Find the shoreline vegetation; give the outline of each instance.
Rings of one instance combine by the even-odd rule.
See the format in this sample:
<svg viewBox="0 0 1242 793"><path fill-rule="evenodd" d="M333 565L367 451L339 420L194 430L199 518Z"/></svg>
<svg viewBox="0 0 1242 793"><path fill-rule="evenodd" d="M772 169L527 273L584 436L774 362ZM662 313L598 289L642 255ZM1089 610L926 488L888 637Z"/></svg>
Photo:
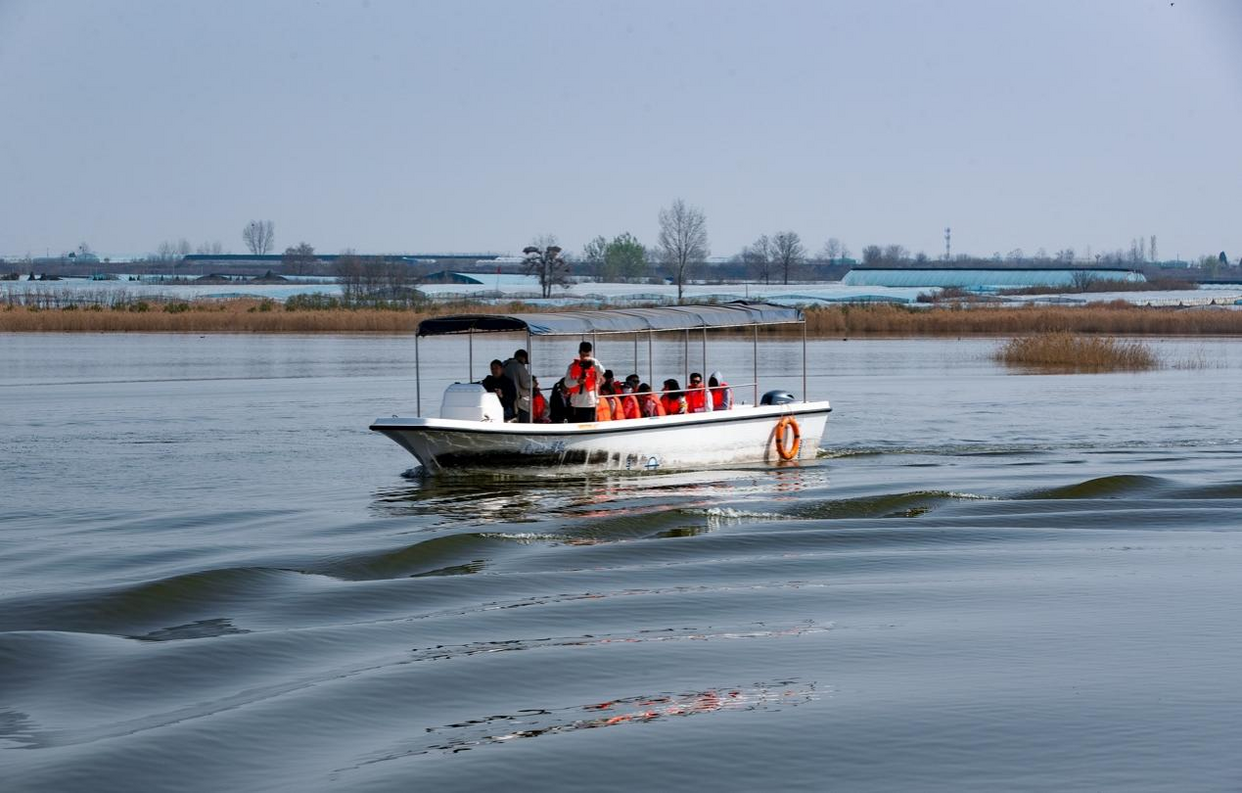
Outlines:
<svg viewBox="0 0 1242 793"><path fill-rule="evenodd" d="M524 304L435 303L405 308L367 308L319 307L312 301L281 303L272 300L240 298L191 302L136 300L109 306L68 304L57 307L6 305L0 308L0 332L56 332L79 333L120 332L227 333L413 333L423 318L454 313L516 313L549 310ZM996 336L1060 332L1133 336L1242 336L1241 310L1168 307L1141 307L1117 301L1076 306L1030 306L956 305L917 308L887 304L815 306L805 309L808 336L819 338L847 338L855 336ZM801 335L798 328L761 328L766 336Z"/></svg>

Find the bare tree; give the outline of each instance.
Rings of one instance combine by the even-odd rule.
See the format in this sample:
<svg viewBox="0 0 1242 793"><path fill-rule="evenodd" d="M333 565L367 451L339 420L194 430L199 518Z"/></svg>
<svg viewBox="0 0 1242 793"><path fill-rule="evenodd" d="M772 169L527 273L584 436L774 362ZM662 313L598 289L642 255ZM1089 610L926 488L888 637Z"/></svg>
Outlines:
<svg viewBox="0 0 1242 793"><path fill-rule="evenodd" d="M407 263L382 257L361 257L348 249L337 258L335 270L342 293L342 303L348 307L377 307L388 308L409 307L421 303L425 297L416 287L418 279Z"/></svg>
<svg viewBox="0 0 1242 793"><path fill-rule="evenodd" d="M873 266L881 264L883 259L883 251L878 245L869 245L864 247L862 254L863 264L869 266Z"/></svg>
<svg viewBox="0 0 1242 793"><path fill-rule="evenodd" d="M302 241L298 246L286 248L282 258L282 266L285 272L290 274L303 275L310 273L317 261L313 247Z"/></svg>
<svg viewBox="0 0 1242 793"><path fill-rule="evenodd" d="M821 252L821 257L832 263L836 260L848 256L847 250L844 245L838 238L830 237L825 244Z"/></svg>
<svg viewBox="0 0 1242 793"><path fill-rule="evenodd" d="M773 264L772 244L770 238L766 235L762 235L753 243L749 246L744 247L740 255L741 261L756 280L762 280L764 284L769 284Z"/></svg>
<svg viewBox="0 0 1242 793"><path fill-rule="evenodd" d="M582 253L582 263L590 267L601 281L607 280L609 275L604 268L608 243L604 236L599 235L584 246Z"/></svg>
<svg viewBox="0 0 1242 793"><path fill-rule="evenodd" d="M552 235L544 235L535 239L533 244L524 248L523 253L525 257L523 270L525 274L537 276L540 284L543 298L550 298L554 286L568 287L569 265L561 255L562 249L556 245L556 238Z"/></svg>
<svg viewBox="0 0 1242 793"><path fill-rule="evenodd" d="M1097 280L1097 276L1092 272L1085 270L1076 270L1072 272L1071 280L1074 291L1081 292L1085 292L1090 290Z"/></svg>
<svg viewBox="0 0 1242 793"><path fill-rule="evenodd" d="M201 255L219 255L223 253L223 247L221 242L217 241L211 242L204 242L198 245L195 252Z"/></svg>
<svg viewBox="0 0 1242 793"><path fill-rule="evenodd" d="M685 282L689 269L705 260L709 252L705 216L700 209L686 205L679 197L667 209L661 209L658 216L660 228L658 240L659 253L664 263L673 272L678 290L678 303L682 301Z"/></svg>
<svg viewBox="0 0 1242 793"><path fill-rule="evenodd" d="M791 231L786 231L775 234L772 239L773 258L776 265L780 267L783 274L783 283L788 285L791 270L805 260L805 249L801 242L798 233Z"/></svg>
<svg viewBox="0 0 1242 793"><path fill-rule="evenodd" d="M897 244L886 245L883 251L882 258L886 264L894 265L902 263L909 258L909 252L904 246Z"/></svg>
<svg viewBox="0 0 1242 793"><path fill-rule="evenodd" d="M266 255L274 246L274 223L269 220L252 220L243 229L242 236L247 248L255 255Z"/></svg>

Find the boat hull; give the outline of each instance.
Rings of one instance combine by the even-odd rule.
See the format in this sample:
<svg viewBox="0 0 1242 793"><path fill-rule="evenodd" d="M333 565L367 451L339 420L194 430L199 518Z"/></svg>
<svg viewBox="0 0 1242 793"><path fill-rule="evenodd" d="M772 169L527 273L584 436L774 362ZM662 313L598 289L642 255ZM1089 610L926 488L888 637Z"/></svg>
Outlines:
<svg viewBox="0 0 1242 793"><path fill-rule="evenodd" d="M827 401L781 405L741 406L728 411L710 413L575 424L520 424L421 418L377 419L369 429L386 435L414 455L429 474L464 469L504 469L518 467L545 467L614 470L647 470L702 467L745 462L781 462L776 446L776 426L784 416L792 416L799 426L801 441L797 459L814 459L824 436L831 407Z"/></svg>

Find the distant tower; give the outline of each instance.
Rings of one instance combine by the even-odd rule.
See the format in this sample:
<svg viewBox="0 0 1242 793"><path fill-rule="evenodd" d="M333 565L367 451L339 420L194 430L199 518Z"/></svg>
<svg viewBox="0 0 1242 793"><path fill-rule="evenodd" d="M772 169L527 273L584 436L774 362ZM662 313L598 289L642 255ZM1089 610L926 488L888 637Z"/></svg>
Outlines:
<svg viewBox="0 0 1242 793"><path fill-rule="evenodd" d="M951 261L951 227L945 227L945 261Z"/></svg>

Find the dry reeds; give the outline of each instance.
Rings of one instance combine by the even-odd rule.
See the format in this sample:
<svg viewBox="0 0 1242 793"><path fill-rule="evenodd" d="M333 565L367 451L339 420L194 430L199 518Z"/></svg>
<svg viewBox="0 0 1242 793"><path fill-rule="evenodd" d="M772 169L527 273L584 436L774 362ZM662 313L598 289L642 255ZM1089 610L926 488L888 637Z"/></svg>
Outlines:
<svg viewBox="0 0 1242 793"><path fill-rule="evenodd" d="M51 309L19 306L0 309L0 331L17 332L162 332L209 333L220 332L313 333L370 332L389 333L412 332L428 314L405 310L368 309L321 311L286 311L276 302L245 299L223 301L153 303L139 302L118 308L82 307Z"/></svg>
<svg viewBox="0 0 1242 793"><path fill-rule="evenodd" d="M1010 339L996 353L996 359L1006 364L1054 368L1078 371L1141 370L1156 368L1159 364L1157 356L1145 345L1137 341L1124 341L1109 337L1088 337L1066 332L1054 332Z"/></svg>
<svg viewBox="0 0 1242 793"><path fill-rule="evenodd" d="M1182 335L1242 335L1242 311L1133 306L1127 303L1092 303L1085 306L990 306L935 308L929 309L890 305L834 306L807 310L808 333L813 336L832 337L859 335L919 336L924 335L979 335L1004 336L1026 333L1071 332L1093 334L1178 336Z"/></svg>

